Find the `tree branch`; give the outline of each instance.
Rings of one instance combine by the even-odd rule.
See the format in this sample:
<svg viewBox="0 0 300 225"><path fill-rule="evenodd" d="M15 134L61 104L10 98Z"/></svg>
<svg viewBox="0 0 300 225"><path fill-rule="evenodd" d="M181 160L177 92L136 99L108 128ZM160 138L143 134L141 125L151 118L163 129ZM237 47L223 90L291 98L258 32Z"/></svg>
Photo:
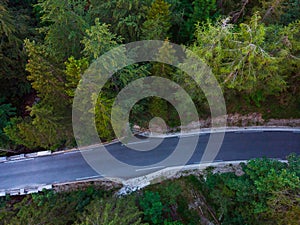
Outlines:
<svg viewBox="0 0 300 225"><path fill-rule="evenodd" d="M244 0L242 7L240 11L230 13L232 18L231 21L232 23L236 23L238 19L239 19L242 14L244 14L244 12L246 7L249 2L249 0Z"/></svg>

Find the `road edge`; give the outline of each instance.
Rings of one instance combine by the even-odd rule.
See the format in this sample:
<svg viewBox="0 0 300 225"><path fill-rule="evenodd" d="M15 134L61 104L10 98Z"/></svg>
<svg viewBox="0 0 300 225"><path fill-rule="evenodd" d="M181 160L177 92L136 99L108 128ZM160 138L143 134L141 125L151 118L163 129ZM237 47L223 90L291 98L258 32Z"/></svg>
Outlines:
<svg viewBox="0 0 300 225"><path fill-rule="evenodd" d="M138 136L154 138L167 138L187 136L200 135L223 132L242 132L240 133L253 132L275 131L282 132L291 132L300 133L300 127L273 126L251 126L249 127L231 127L209 128L205 128L192 130L189 132L183 133L177 132L179 133L162 134L143 132L137 134ZM56 151L52 152L51 150L41 151L32 153L22 154L12 156L8 157L0 157L0 163L4 163L10 161L25 160L23 159L41 157L60 154L80 152L80 149L76 148L71 149L67 149L60 151ZM107 146L121 142L116 139L112 141L102 145ZM97 147L97 144L92 146L87 146L83 148Z"/></svg>

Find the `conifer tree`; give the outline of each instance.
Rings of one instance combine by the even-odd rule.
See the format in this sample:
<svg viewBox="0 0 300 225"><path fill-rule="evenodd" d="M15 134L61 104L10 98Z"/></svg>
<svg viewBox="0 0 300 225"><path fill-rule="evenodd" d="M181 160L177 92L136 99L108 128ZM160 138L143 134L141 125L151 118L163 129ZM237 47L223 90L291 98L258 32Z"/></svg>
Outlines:
<svg viewBox="0 0 300 225"><path fill-rule="evenodd" d="M73 140L71 118L71 106L70 97L65 92L65 84L66 80L64 72L57 60L48 53L45 47L26 40L25 43L29 58L26 68L29 73L28 80L31 81L32 87L37 91L37 95L39 99L33 106L27 108L31 116L23 120L14 120L15 124L13 125L16 127L8 126L5 130L9 137L18 144L22 144L28 147L33 148L37 147L50 148L54 149L65 144L69 145Z"/></svg>
<svg viewBox="0 0 300 225"><path fill-rule="evenodd" d="M196 36L197 41L191 49L197 54L212 68L213 72L221 84L225 87L230 89L234 89L245 94L245 97L254 102L259 106L260 102L264 100L266 96L278 93L286 88L285 76L280 69L280 59L272 56L265 46L266 32L266 26L260 22L260 16L255 14L249 23L241 23L237 32L232 25L228 23L228 20L224 20L220 23L216 25L208 23L204 27L197 25Z"/></svg>
<svg viewBox="0 0 300 225"><path fill-rule="evenodd" d="M150 109L149 107L150 112L153 117L157 117L157 116L162 118L170 124L168 125L174 126L176 124L177 114L173 106L168 102L167 101L157 97L154 97L150 103ZM151 75L165 78L169 80L173 80L174 78L174 74L176 70L170 65L162 63L156 63L156 62L152 64ZM158 52L157 57L158 62L163 61L166 59L174 63L176 63L177 59L175 55L175 51L170 44L168 40L165 40L163 45L161 47ZM164 85L159 83L156 83L152 85L159 86L161 90L165 91L165 95L167 96L169 90Z"/></svg>
<svg viewBox="0 0 300 225"><path fill-rule="evenodd" d="M171 27L170 18L171 20L170 4L162 0L155 0L151 5L151 7L147 9L146 20L143 24L142 29L142 31L143 35L141 36L145 39L152 40L156 39L157 40L163 40L168 37L170 28Z"/></svg>
<svg viewBox="0 0 300 225"><path fill-rule="evenodd" d="M86 7L88 6L88 1L84 0L80 0L76 1L72 0L39 0L39 3L35 5L36 10L40 11L41 17L41 22L43 26L38 30L45 35L45 44L49 49L49 53L54 55L61 60L64 61L71 55L78 58L82 49L82 45L79 44L84 35L86 30L91 22L89 18L89 12Z"/></svg>

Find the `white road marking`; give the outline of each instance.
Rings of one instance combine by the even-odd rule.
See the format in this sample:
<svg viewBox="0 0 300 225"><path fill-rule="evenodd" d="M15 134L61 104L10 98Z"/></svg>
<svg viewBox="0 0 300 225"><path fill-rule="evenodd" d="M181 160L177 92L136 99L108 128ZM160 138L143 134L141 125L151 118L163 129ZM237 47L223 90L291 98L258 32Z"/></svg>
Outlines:
<svg viewBox="0 0 300 225"><path fill-rule="evenodd" d="M19 159L18 161L18 159L5 162L3 163L12 163L25 161L32 160L36 159L34 158L29 158L27 159Z"/></svg>
<svg viewBox="0 0 300 225"><path fill-rule="evenodd" d="M122 144L122 146L127 145L131 145L144 143L151 142L148 140L144 141L141 141L128 143L126 144Z"/></svg>
<svg viewBox="0 0 300 225"><path fill-rule="evenodd" d="M197 164L210 163L223 162L223 160L216 160L209 162L210 161L205 161L201 162L197 161L199 162L193 162L193 164Z"/></svg>
<svg viewBox="0 0 300 225"><path fill-rule="evenodd" d="M78 151L72 151L63 153L65 155L70 154L74 154L80 152Z"/></svg>
<svg viewBox="0 0 300 225"><path fill-rule="evenodd" d="M81 151L79 152L83 152L94 151L99 151L100 149L100 147L96 148L84 149L79 150Z"/></svg>
<svg viewBox="0 0 300 225"><path fill-rule="evenodd" d="M135 171L140 171L149 170L163 168L165 168L165 166L157 166L155 167L151 167L138 169Z"/></svg>
<svg viewBox="0 0 300 225"><path fill-rule="evenodd" d="M237 134L242 133L246 134L249 133L261 133L265 131L263 130L242 130L240 131L234 131L234 133L239 133Z"/></svg>
<svg viewBox="0 0 300 225"><path fill-rule="evenodd" d="M198 162L200 161L196 162L193 162L193 164L205 164L210 163L219 162L218 160L214 161L204 161ZM220 162L223 161L224 160L220 160Z"/></svg>
<svg viewBox="0 0 300 225"><path fill-rule="evenodd" d="M104 175L94 175L96 176L92 176L86 177L76 178L77 182L79 180L83 180L88 179L97 178L104 177Z"/></svg>
<svg viewBox="0 0 300 225"><path fill-rule="evenodd" d="M193 134L179 134L178 137L184 137L182 138L188 137L199 136L203 135L198 133L198 134L191 133Z"/></svg>

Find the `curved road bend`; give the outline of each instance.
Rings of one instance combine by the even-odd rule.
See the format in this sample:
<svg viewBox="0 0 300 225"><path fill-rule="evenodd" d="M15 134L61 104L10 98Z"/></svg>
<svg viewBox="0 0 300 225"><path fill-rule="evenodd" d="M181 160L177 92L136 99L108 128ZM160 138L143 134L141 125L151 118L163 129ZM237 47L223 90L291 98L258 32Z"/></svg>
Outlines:
<svg viewBox="0 0 300 225"><path fill-rule="evenodd" d="M0 190L26 188L41 185L80 180L91 178L101 177L88 165L79 151L65 153L33 158L27 158L20 160L4 162L0 163ZM265 157L281 159L285 159L288 154L295 153L300 154L300 132L284 131L247 131L243 132L226 132L222 146L215 160L216 161L246 160L259 157ZM129 178L139 176L157 171L162 168L156 168L151 165L165 159L174 149L178 141L178 137L167 138L154 150L144 152L140 152L131 150L119 143L112 144L106 147L112 155L119 160L135 166L145 165L145 169L132 171L130 174L126 173L120 168L111 167L109 160L100 158L95 160L104 165L110 170L124 178ZM201 134L199 137L197 148L187 164L197 164L200 160L207 143L210 134ZM189 137L180 137L186 140L186 148L189 147ZM151 139L141 140L141 143L151 141ZM165 165L165 167L172 166L177 165Z"/></svg>

